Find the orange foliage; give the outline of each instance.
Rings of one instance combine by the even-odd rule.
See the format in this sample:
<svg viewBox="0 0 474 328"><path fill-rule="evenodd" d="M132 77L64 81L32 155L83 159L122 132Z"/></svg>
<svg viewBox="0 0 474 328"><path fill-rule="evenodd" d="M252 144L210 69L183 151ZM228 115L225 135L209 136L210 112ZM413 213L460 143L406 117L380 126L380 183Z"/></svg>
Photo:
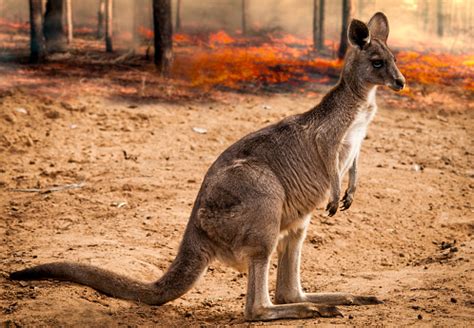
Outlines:
<svg viewBox="0 0 474 328"><path fill-rule="evenodd" d="M19 31L17 30L25 31L29 30L30 27L29 22L14 22L6 20L7 19L0 18L0 29L4 30Z"/></svg>
<svg viewBox="0 0 474 328"><path fill-rule="evenodd" d="M297 85L307 82L320 83L329 82L329 77L336 78L342 66L342 62L330 58L320 57L312 49L310 40L296 38L292 35L266 36L267 43L257 43L255 38L233 38L223 31L210 35L207 43L196 44L192 37L179 34L174 39L177 45L173 73L177 77L190 82L194 86L205 87L222 86L238 90L245 82L256 86L285 83ZM409 84L460 86L467 90L474 91L474 56L429 53L425 54L412 51L402 51L397 54L399 68L405 76Z"/></svg>
<svg viewBox="0 0 474 328"><path fill-rule="evenodd" d="M153 30L151 30L142 26L141 25L138 29L138 32L143 38L148 39L152 39L154 37L154 33Z"/></svg>
<svg viewBox="0 0 474 328"><path fill-rule="evenodd" d="M235 43L235 39L230 36L224 31L219 31L219 32L211 34L209 37L209 43L211 47L215 47L221 45L226 45Z"/></svg>
<svg viewBox="0 0 474 328"><path fill-rule="evenodd" d="M200 49L187 53L178 53L174 62L173 71L174 75L183 79L190 81L193 86L210 87L219 85L239 90L241 83L248 82L258 85L263 85L298 82L325 82L329 80L328 75L335 75L340 68L342 63L337 60L304 57L306 50L291 49L281 45L266 45L261 46L241 47L221 47L217 49L207 50Z"/></svg>
<svg viewBox="0 0 474 328"><path fill-rule="evenodd" d="M474 55L468 55L432 54L424 54L411 51L404 51L397 55L399 68L405 76L408 81L428 85L433 84L450 86L459 85L468 90L474 91Z"/></svg>

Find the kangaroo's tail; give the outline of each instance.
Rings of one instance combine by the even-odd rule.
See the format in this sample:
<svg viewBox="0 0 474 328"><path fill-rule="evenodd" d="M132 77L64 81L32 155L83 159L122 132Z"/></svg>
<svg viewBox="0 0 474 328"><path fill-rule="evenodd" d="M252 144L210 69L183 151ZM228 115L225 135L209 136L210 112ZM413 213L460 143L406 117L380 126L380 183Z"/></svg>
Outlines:
<svg viewBox="0 0 474 328"><path fill-rule="evenodd" d="M11 273L10 280L26 280L55 279L68 281L88 286L113 297L137 301L152 305L160 305L175 299L186 293L204 273L211 260L211 256L202 246L202 241L195 237L195 233L187 229L177 256L165 274L157 282L143 283L115 273L89 265L65 262L58 262L45 264Z"/></svg>

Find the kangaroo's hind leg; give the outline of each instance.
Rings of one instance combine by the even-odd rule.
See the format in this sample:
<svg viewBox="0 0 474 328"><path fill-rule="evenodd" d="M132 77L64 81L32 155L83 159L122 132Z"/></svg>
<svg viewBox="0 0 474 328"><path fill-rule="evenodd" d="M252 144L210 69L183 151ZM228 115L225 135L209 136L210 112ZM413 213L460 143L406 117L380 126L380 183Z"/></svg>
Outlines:
<svg viewBox="0 0 474 328"><path fill-rule="evenodd" d="M247 297L245 309L245 316L247 320L252 321L284 319L297 319L317 317L331 317L342 316L340 312L334 306L325 306L317 307L309 303L303 303L283 304L275 305L271 303L268 291L268 273L270 258L260 258L256 257L249 260L249 265L248 284Z"/></svg>
<svg viewBox="0 0 474 328"><path fill-rule="evenodd" d="M268 275L271 255L277 243L279 234L278 227L279 227L278 220L273 217L277 213L270 207L263 207L258 212L260 220L249 220L246 222L252 222L252 238L247 238L245 246L248 269L248 285L245 309L245 318L250 321L263 320L288 319L319 317L330 317L341 316L340 312L334 307L330 307L324 306L318 307L310 303L300 303L273 305L270 299L268 289ZM267 224L265 228L259 226L261 222L272 222L275 224Z"/></svg>
<svg viewBox="0 0 474 328"><path fill-rule="evenodd" d="M374 296L360 296L347 293L303 293L300 281L300 260L302 244L306 235L307 224L300 228L289 232L287 236L281 240L277 250L279 254L276 293L276 302L282 304L290 303L309 302L318 304L331 306L338 305L369 305L383 303Z"/></svg>

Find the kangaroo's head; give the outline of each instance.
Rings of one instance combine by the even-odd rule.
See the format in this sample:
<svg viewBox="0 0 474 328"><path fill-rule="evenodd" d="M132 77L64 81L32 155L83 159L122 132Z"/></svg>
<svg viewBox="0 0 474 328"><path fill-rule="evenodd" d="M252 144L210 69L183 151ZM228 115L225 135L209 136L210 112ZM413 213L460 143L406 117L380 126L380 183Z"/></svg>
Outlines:
<svg viewBox="0 0 474 328"><path fill-rule="evenodd" d="M387 17L382 13L378 11L370 20L367 24L359 20L354 19L351 23L348 32L348 38L352 46L346 57L346 63L344 69L344 74L349 75L347 79L353 83L355 82L362 86L385 85L396 91L402 90L405 85L405 79L396 65L396 59L390 50L387 46L387 40L389 32L389 26Z"/></svg>

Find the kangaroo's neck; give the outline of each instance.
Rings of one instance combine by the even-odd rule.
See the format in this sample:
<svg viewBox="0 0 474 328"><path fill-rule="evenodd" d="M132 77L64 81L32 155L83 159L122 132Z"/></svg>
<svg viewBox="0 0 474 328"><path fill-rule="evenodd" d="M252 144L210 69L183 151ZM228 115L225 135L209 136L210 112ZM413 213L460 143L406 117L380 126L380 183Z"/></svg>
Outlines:
<svg viewBox="0 0 474 328"><path fill-rule="evenodd" d="M376 87L373 85L368 83L361 80L357 74L352 66L346 65L343 69L340 77L339 84L343 86L347 93L350 93L352 97L356 98L360 103L375 101L375 93Z"/></svg>
<svg viewBox="0 0 474 328"><path fill-rule="evenodd" d="M302 115L302 119L313 125L314 123L314 128L319 131L320 127L323 122L331 122L330 125L336 125L343 129L348 128L360 112L365 112L371 119L376 111L375 95L377 86L364 84L353 75L344 70L337 84L326 94L318 105L309 111Z"/></svg>
<svg viewBox="0 0 474 328"><path fill-rule="evenodd" d="M366 106L371 107L375 105L376 86L365 84L356 78L351 74L347 74L343 73L340 78L336 86L329 91L318 106L314 110L318 112L322 111L327 113L340 111L357 113L356 112L361 108Z"/></svg>

